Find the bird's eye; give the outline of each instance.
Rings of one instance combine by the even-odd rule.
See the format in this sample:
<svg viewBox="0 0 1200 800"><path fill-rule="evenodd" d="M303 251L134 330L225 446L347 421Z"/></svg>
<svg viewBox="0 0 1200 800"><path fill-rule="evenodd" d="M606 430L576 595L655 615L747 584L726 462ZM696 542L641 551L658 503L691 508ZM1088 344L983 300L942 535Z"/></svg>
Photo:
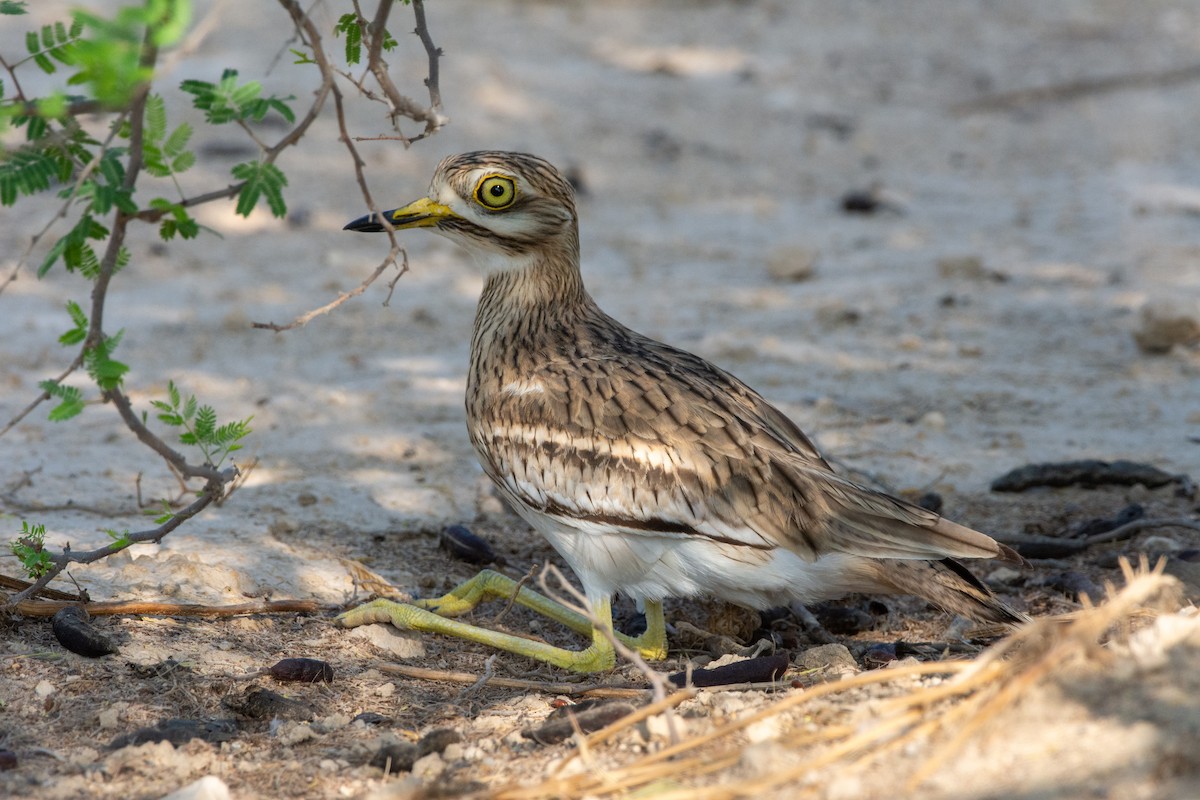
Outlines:
<svg viewBox="0 0 1200 800"><path fill-rule="evenodd" d="M485 207L492 210L500 210L512 205L516 198L516 189L514 180L506 176L492 175L483 178L477 185L475 192L475 196L478 202Z"/></svg>

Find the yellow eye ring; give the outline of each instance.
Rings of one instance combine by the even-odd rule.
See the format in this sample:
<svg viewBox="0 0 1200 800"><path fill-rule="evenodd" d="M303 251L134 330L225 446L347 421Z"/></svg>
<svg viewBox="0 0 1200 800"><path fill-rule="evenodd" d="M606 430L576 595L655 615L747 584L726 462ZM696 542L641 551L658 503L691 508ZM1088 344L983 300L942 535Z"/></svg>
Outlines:
<svg viewBox="0 0 1200 800"><path fill-rule="evenodd" d="M489 175L482 178L477 184L475 190L475 198L481 205L490 210L501 210L510 206L515 202L517 194L515 182L512 178L502 175Z"/></svg>

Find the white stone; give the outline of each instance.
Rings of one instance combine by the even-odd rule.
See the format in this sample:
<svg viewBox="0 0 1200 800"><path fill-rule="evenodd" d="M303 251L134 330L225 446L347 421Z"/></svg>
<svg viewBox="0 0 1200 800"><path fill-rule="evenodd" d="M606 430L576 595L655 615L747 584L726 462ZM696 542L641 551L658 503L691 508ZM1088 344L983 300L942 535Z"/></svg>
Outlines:
<svg viewBox="0 0 1200 800"><path fill-rule="evenodd" d="M162 800L231 800L232 796L228 787L219 777L208 775L163 797Z"/></svg>
<svg viewBox="0 0 1200 800"><path fill-rule="evenodd" d="M376 623L356 627L349 632L351 637L362 639L400 659L417 659L425 656L425 649L419 634L401 631L389 624Z"/></svg>

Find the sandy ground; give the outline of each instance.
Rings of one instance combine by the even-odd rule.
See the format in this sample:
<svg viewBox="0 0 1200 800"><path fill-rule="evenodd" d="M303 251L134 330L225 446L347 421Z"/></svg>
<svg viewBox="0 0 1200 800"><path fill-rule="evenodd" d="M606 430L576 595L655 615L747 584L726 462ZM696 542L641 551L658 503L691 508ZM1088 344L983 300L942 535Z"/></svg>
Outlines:
<svg viewBox="0 0 1200 800"><path fill-rule="evenodd" d="M440 0L429 7L431 33L445 51L441 84L451 125L408 151L396 143L362 143L378 201L388 207L420 197L440 156L475 148L526 149L579 172L586 192L580 201L586 281L603 308L633 327L706 356L743 378L795 418L841 464L900 490L940 492L949 516L997 535L1057 531L1139 501L1154 516L1194 515L1194 501L1165 489L1066 490L1012 498L989 493L991 479L1026 462L1129 458L1175 473L1200 474L1200 354L1184 345L1153 356L1134 345L1145 307L1197 315L1200 282L1200 79L1171 78L1171 70L1200 64L1200 7L1184 2L843 3L839 2L474 3ZM340 231L365 209L330 117L280 162L289 177L290 221L236 218L230 205L204 206L199 218L222 235L162 247L149 229L132 239L133 262L113 285L108 310L137 407L163 395L169 378L229 418L253 415L255 432L238 463L258 465L231 500L163 541L71 573L96 598L231 603L251 598L312 598L330 607L352 599L355 583L343 559L357 559L405 590L427 592L471 574L436 550L437 532L459 522L490 538L517 575L551 554L493 498L466 439L461 410L468 339L481 278L450 243L418 232L405 237L412 267L385 308L383 286L303 328L279 335L250 328L250 321L286 321L364 279L387 248L385 239ZM448 770L460 788L537 775L551 756L509 736L549 711L548 698L391 679L371 666L387 653L332 628L328 616L205 622L128 618L103 623L122 641L123 654L96 662L62 653L40 621L6 630L0 684L8 746L22 754L20 770L0 774L0 792L18 796L156 797L207 773L219 774L239 796L363 796L393 783L362 763L371 731L333 722L297 742L262 733L166 764L117 765L105 745L118 734L167 716L222 716L221 697L244 688L227 677L293 654L334 662L340 681L312 693L338 721L365 709L387 714L401 733L449 724L485 742ZM54 542L90 548L107 540L102 528L148 527L134 500L175 493L175 481L102 404L67 424L50 424L39 409L0 441L0 508L10 532L24 519L46 523ZM967 779L931 784L930 797L1195 797L1200 747L1167 749L1200 736L1194 681L1174 715L1104 713L1101 691L1067 702L1056 694L1023 723L1069 754L1137 728L1119 772L1085 758L1054 758L1033 784L1013 768L1030 754L993 736ZM70 358L54 339L66 328L65 299L87 300L87 283L58 269L39 282L27 271L0 296L0 419L9 420ZM225 24L173 76L213 79L228 65L260 76L282 46L283 15L268 6L231 5ZM1042 580L1063 568L1115 580L1116 554L1195 549L1197 534L1170 528L994 584L1034 613L1069 610L1073 601ZM182 178L188 193L223 185L231 164L252 157L232 130L199 131L200 166ZM863 640L939 640L948 619L899 601ZM0 245L5 272L55 206L48 198L5 210ZM460 643L402 641L415 663L482 673L487 653ZM125 663L153 664L169 656L191 664L191 677L129 687ZM403 88L419 95L424 53L404 35L391 68ZM827 775L806 784L815 797L892 796L884 779L850 788ZM21 52L22 24L54 20L66 5L44 2L0 32L3 52ZM308 97L310 74L283 61L265 81L269 91ZM379 105L351 101L350 128L363 137L386 132ZM877 186L888 203L878 214L845 214L838 198ZM795 283L772 274L811 258L814 276ZM1178 653L1156 675L1155 691L1173 692ZM529 664L502 655L496 674L525 675ZM680 604L676 618L705 620L695 604ZM170 97L173 121L196 116ZM1077 85L1045 96L1010 92Z"/></svg>

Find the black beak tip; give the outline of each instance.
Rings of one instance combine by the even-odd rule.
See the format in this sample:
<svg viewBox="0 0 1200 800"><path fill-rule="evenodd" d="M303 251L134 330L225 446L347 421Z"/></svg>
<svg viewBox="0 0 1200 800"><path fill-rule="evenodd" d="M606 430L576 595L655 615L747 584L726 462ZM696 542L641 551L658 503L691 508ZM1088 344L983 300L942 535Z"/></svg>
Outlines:
<svg viewBox="0 0 1200 800"><path fill-rule="evenodd" d="M344 226L343 230L362 232L382 232L384 227L375 214L367 214L348 223Z"/></svg>

